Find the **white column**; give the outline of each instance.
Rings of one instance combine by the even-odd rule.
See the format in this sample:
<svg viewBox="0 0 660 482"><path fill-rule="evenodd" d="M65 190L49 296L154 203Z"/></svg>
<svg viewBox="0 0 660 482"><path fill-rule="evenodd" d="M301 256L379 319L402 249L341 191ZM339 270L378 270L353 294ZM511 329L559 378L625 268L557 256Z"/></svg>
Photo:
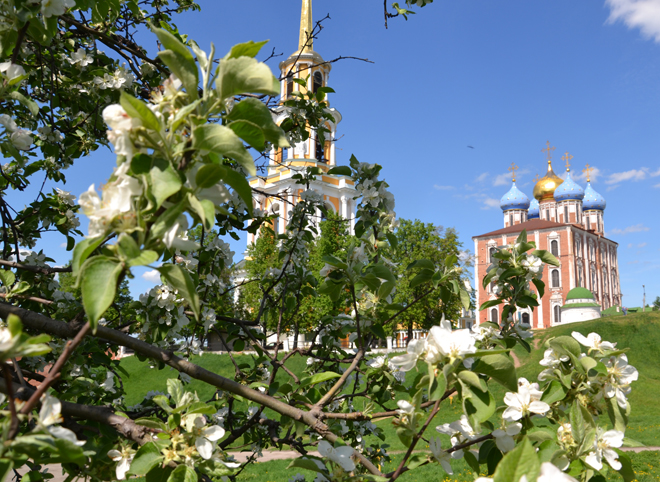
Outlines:
<svg viewBox="0 0 660 482"><path fill-rule="evenodd" d="M344 195L341 195L340 200L341 201L340 208L340 215L343 217L341 218L348 219L347 206L348 197Z"/></svg>
<svg viewBox="0 0 660 482"><path fill-rule="evenodd" d="M478 252L478 240L474 240L474 278L475 297L477 308L479 307L480 301L479 297L480 293L479 291L481 283L479 275L479 266L480 260ZM480 325L480 321L478 313L475 313L475 323ZM488 256L488 253L485 255ZM486 250L488 249L486 246Z"/></svg>
<svg viewBox="0 0 660 482"><path fill-rule="evenodd" d="M355 200L350 199L348 203L349 208L350 224L350 233L348 234L354 235L355 231Z"/></svg>
<svg viewBox="0 0 660 482"><path fill-rule="evenodd" d="M393 346L392 336L387 336L386 338L387 348L388 350L392 350Z"/></svg>

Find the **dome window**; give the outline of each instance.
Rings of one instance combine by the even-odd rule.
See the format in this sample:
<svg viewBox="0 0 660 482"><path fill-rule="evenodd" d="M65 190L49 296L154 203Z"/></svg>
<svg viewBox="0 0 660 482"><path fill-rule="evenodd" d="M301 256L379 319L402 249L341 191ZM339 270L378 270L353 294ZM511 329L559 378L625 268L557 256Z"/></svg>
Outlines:
<svg viewBox="0 0 660 482"><path fill-rule="evenodd" d="M320 71L316 71L313 75L313 91L314 93L318 92L319 88L323 87L323 76L321 72Z"/></svg>

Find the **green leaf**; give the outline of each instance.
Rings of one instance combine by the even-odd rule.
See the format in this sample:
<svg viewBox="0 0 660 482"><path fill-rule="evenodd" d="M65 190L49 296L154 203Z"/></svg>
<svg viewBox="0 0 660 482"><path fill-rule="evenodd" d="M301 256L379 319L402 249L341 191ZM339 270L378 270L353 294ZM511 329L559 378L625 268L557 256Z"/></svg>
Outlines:
<svg viewBox="0 0 660 482"><path fill-rule="evenodd" d="M428 269L423 269L410 281L409 285L410 289L411 289L421 284L425 283L429 281L433 278L434 272Z"/></svg>
<svg viewBox="0 0 660 482"><path fill-rule="evenodd" d="M148 442L140 448L135 455L130 467L130 473L139 476L147 474L151 469L162 463L164 457L161 453L157 445L153 442Z"/></svg>
<svg viewBox="0 0 660 482"><path fill-rule="evenodd" d="M138 256L128 261L127 266L130 267L139 266L143 266L151 264L158 260L159 256L157 252L150 250L142 250Z"/></svg>
<svg viewBox="0 0 660 482"><path fill-rule="evenodd" d="M323 382L340 377L340 375L334 372L327 371L325 372L321 372L309 377L302 379L300 385L302 387L311 386Z"/></svg>
<svg viewBox="0 0 660 482"><path fill-rule="evenodd" d="M215 221L215 208L213 202L207 199L201 201L191 193L189 193L188 200L194 212L197 214L204 225L205 229L210 230L212 229Z"/></svg>
<svg viewBox="0 0 660 482"><path fill-rule="evenodd" d="M534 250L531 254L540 258L544 263L549 264L555 266L560 266L559 260L553 255L549 252L545 250Z"/></svg>
<svg viewBox="0 0 660 482"><path fill-rule="evenodd" d="M167 391L170 396L177 406L178 406L185 392L184 391L182 382L176 378L168 378L166 383L167 387Z"/></svg>
<svg viewBox="0 0 660 482"><path fill-rule="evenodd" d="M510 357L502 354L496 355L487 355L477 359L472 367L472 371L490 376L494 380L502 385L510 391L517 392L518 386L518 378L514 364Z"/></svg>
<svg viewBox="0 0 660 482"><path fill-rule="evenodd" d="M122 265L117 259L104 256L97 256L87 260L81 269L81 288L83 304L86 313L92 328L95 332L98 321L113 302L116 294L118 279L123 269Z"/></svg>
<svg viewBox="0 0 660 482"><path fill-rule="evenodd" d="M553 380L543 393L541 400L546 403L551 404L558 401L563 400L567 392L561 383L555 380Z"/></svg>
<svg viewBox="0 0 660 482"><path fill-rule="evenodd" d="M179 176L174 170L168 161L163 159L156 159L150 173L151 184L150 191L156 203L156 208L160 207L164 201L181 190L183 184Z"/></svg>
<svg viewBox="0 0 660 482"><path fill-rule="evenodd" d="M37 116L39 112L39 108L36 102L26 97L18 91L14 91L7 94L8 97L13 99L17 101L22 104L29 109L30 113L34 116Z"/></svg>
<svg viewBox="0 0 660 482"><path fill-rule="evenodd" d="M12 271L3 269L1 270L0 271L0 281L2 281L3 285L7 287L11 285L15 282L16 278L14 273Z"/></svg>
<svg viewBox="0 0 660 482"><path fill-rule="evenodd" d="M117 245L119 251L122 256L127 259L132 259L140 255L140 249L138 245L134 239L130 235L126 233L122 233L119 237Z"/></svg>
<svg viewBox="0 0 660 482"><path fill-rule="evenodd" d="M154 28L153 31L158 37L160 41L167 50L160 51L158 55L168 68L180 79L188 94L195 101L198 97L198 69L192 54L189 49L172 34L162 29Z"/></svg>
<svg viewBox="0 0 660 482"><path fill-rule="evenodd" d="M216 80L216 89L221 101L223 101L233 96L245 93L260 93L274 96L279 94L280 90L280 83L273 75L269 67L253 58L245 57L224 59L220 63Z"/></svg>
<svg viewBox="0 0 660 482"><path fill-rule="evenodd" d="M228 167L223 177L224 182L230 186L236 192L246 205L248 213L250 217L253 215L253 211L252 190L247 180L244 175Z"/></svg>
<svg viewBox="0 0 660 482"><path fill-rule="evenodd" d="M335 166L328 171L327 174L332 175L338 175L349 176L349 178L352 174L352 169L348 166Z"/></svg>
<svg viewBox="0 0 660 482"><path fill-rule="evenodd" d="M308 470L316 472L321 472L322 470L314 461L309 458L305 457L300 457L292 460L290 464L287 467L287 469L295 468L299 468Z"/></svg>
<svg viewBox="0 0 660 482"><path fill-rule="evenodd" d="M170 475L167 482L197 482L198 478L194 468L187 466L189 465L181 464L176 467Z"/></svg>
<svg viewBox="0 0 660 482"><path fill-rule="evenodd" d="M253 147L261 152L265 149L264 140L278 147L289 147L289 142L284 130L275 123L271 113L264 103L257 99L251 98L247 98L236 104L227 117L228 125L236 134ZM255 126L258 130L255 137L253 129L249 126Z"/></svg>
<svg viewBox="0 0 660 482"><path fill-rule="evenodd" d="M627 410L623 410L618 404L616 397L611 397L613 398L606 399L607 405L607 412L614 429L625 433L627 425L630 406L628 403Z"/></svg>
<svg viewBox="0 0 660 482"><path fill-rule="evenodd" d="M446 390L447 385L447 381L443 371L438 369L438 374L434 378L432 382L431 387L429 391L429 400L433 401L440 400L444 394Z"/></svg>
<svg viewBox="0 0 660 482"><path fill-rule="evenodd" d="M628 455L623 452L619 450L615 449L618 455L618 459L622 466L618 471L623 478L625 482L631 482L637 480L632 463Z"/></svg>
<svg viewBox="0 0 660 482"><path fill-rule="evenodd" d="M195 183L197 187L203 189L211 187L217 184L224 176L227 170L226 168L218 164L210 163L212 164L206 164L199 168L195 177Z"/></svg>
<svg viewBox="0 0 660 482"><path fill-rule="evenodd" d="M77 277L79 269L96 248L103 242L104 238L103 236L95 238L87 238L78 243L74 248L72 260L72 274Z"/></svg>
<svg viewBox="0 0 660 482"><path fill-rule="evenodd" d="M121 91L120 96L120 103L121 105L129 116L141 120L143 125L148 128L160 133L161 127L160 121L147 105L145 102L132 96L124 91Z"/></svg>
<svg viewBox="0 0 660 482"><path fill-rule="evenodd" d="M177 290L180 295L187 301L195 316L196 320L199 320L200 312L200 306L199 297L196 291L193 281L187 271L185 271L177 265L171 264L165 264L160 267L156 268L170 285Z"/></svg>
<svg viewBox="0 0 660 482"><path fill-rule="evenodd" d="M474 476L475 475L479 475L480 471L480 468L479 463L476 457L473 453L469 451L465 451L464 454L464 458L466 462L472 471Z"/></svg>
<svg viewBox="0 0 660 482"><path fill-rule="evenodd" d="M269 41L267 40L259 42L251 41L234 45L230 51L225 58L226 59L230 58L249 57L256 57L256 56L264 45Z"/></svg>
<svg viewBox="0 0 660 482"><path fill-rule="evenodd" d="M533 277L532 281L537 289L538 293L538 297L541 298L544 296L545 284L542 280Z"/></svg>
<svg viewBox="0 0 660 482"><path fill-rule="evenodd" d="M242 165L248 172L252 176L256 175L256 170L252 156L248 153L240 139L230 128L217 124L206 124L196 128L193 132L193 147L196 149L210 151L234 159Z"/></svg>
<svg viewBox="0 0 660 482"><path fill-rule="evenodd" d="M494 475L494 482L507 482L518 481L524 476L530 481L536 481L540 472L540 464L534 448L527 438L525 437L522 442L513 450L505 455L498 465Z"/></svg>

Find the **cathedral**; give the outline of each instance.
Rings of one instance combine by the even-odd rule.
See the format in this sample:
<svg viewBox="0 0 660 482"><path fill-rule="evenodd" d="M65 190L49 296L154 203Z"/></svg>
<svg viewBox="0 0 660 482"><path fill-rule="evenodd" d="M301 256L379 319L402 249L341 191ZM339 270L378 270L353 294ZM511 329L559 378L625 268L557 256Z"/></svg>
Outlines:
<svg viewBox="0 0 660 482"><path fill-rule="evenodd" d="M521 309L517 312L520 322L535 328L546 328L573 320L572 315L578 305L598 306L604 310L614 306L621 306L622 296L620 289L617 255L617 243L605 237L604 224L605 199L591 187L589 166L585 169L587 184L584 189L572 179L570 169L570 156L567 152L562 158L566 163L566 176L564 180L555 174L552 167L551 152L555 149L548 144L543 151L547 153L547 173L534 184L532 201L516 186L515 165L510 168L513 174L511 188L501 199L500 206L503 212L503 228L474 237L476 298L478 307L485 302L496 298L490 285L484 290L480 282L486 274L491 261L490 257L495 250L513 244L523 229L527 231L528 240L536 243L537 248L549 251L561 262L559 267L545 266L542 279L546 287L544 296L535 310ZM489 321L499 322L501 305L478 313L478 323ZM574 303L577 291L593 295L583 303ZM586 296L578 295L579 301Z"/></svg>
<svg viewBox="0 0 660 482"><path fill-rule="evenodd" d="M336 155L335 142L337 131L337 125L342 119L341 113L328 105L328 110L332 117L332 121L326 121L325 126L329 132L322 143L315 130L310 130L308 139L286 149L273 149L270 153L270 160L266 177L255 177L250 180L250 186L261 195L255 195L255 206L268 214L277 214L272 226L277 235L285 232L290 213L300 194L303 189L293 177L297 172L307 167L318 167L321 171L326 172L336 165ZM275 110L275 121L279 126L291 113L291 108L282 104L296 93L306 94L309 88L313 92L328 85L331 67L313 48L312 0L303 0L302 7L298 50L279 64L281 83L281 103ZM310 188L322 196L327 208L349 220L349 232L353 233L355 220L353 214L356 208L356 192L353 181L350 177L333 175L320 175ZM248 245L256 240L257 235L248 234ZM306 87L293 80L298 79L306 81ZM323 219L320 210L318 220Z"/></svg>

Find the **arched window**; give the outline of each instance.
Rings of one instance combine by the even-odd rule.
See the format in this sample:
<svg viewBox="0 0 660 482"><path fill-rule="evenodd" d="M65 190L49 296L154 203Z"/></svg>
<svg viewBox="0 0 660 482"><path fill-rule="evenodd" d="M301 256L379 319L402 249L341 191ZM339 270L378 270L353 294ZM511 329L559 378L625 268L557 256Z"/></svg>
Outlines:
<svg viewBox="0 0 660 482"><path fill-rule="evenodd" d="M564 206L564 223L569 223L569 211L568 206Z"/></svg>
<svg viewBox="0 0 660 482"><path fill-rule="evenodd" d="M510 214L509 217L509 226L512 226L513 224L513 214Z"/></svg>
<svg viewBox="0 0 660 482"><path fill-rule="evenodd" d="M552 278L552 287L557 289L560 285L560 281L559 270L555 269L556 270L552 270L551 274Z"/></svg>
<svg viewBox="0 0 660 482"><path fill-rule="evenodd" d="M491 311L491 321L495 323L499 323L498 311L497 308L492 308Z"/></svg>
<svg viewBox="0 0 660 482"><path fill-rule="evenodd" d="M556 324L561 323L561 311L559 305L555 305L554 308L554 323Z"/></svg>
<svg viewBox="0 0 660 482"><path fill-rule="evenodd" d="M293 92L294 82L293 83L293 78L290 74L286 79L286 96L287 98L291 96Z"/></svg>
<svg viewBox="0 0 660 482"><path fill-rule="evenodd" d="M587 214L586 221L586 228L587 230L591 230L590 216L588 215Z"/></svg>
<svg viewBox="0 0 660 482"><path fill-rule="evenodd" d="M322 72L318 71L313 74L313 92L315 93L317 92L319 88L323 87L323 77Z"/></svg>
<svg viewBox="0 0 660 482"><path fill-rule="evenodd" d="M558 243L558 241L556 240L552 240L551 243L551 253L555 256L559 256Z"/></svg>
<svg viewBox="0 0 660 482"><path fill-rule="evenodd" d="M491 264L494 260L493 255L496 251L496 249L495 247L491 247L490 249L489 247L489 262L491 262Z"/></svg>
<svg viewBox="0 0 660 482"><path fill-rule="evenodd" d="M273 204L271 208L271 213L275 215L275 216L272 222L272 227L275 234L275 235L279 234L280 230L280 205L278 204Z"/></svg>
<svg viewBox="0 0 660 482"><path fill-rule="evenodd" d="M325 144L321 142L317 132L316 139L316 159L321 162L328 162L325 158L324 145Z"/></svg>
<svg viewBox="0 0 660 482"><path fill-rule="evenodd" d="M527 313L523 313L522 316L522 323L528 325L530 324L530 315Z"/></svg>
<svg viewBox="0 0 660 482"><path fill-rule="evenodd" d="M546 214L546 220L550 220L550 212L547 208L545 212Z"/></svg>

